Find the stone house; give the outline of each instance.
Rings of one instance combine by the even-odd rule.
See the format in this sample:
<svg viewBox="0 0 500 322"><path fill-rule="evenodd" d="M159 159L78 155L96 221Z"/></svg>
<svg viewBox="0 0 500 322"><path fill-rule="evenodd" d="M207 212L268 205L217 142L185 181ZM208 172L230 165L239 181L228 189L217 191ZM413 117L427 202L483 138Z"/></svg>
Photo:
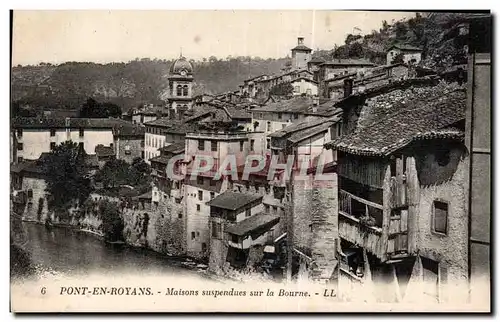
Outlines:
<svg viewBox="0 0 500 322"><path fill-rule="evenodd" d="M464 145L464 116L466 96L464 89L453 84L430 84L410 87L405 80L396 86L387 86L376 93L372 91L343 100L339 105L343 110L343 135L324 146L332 149L337 168L339 216L339 291L341 296L351 300L396 301L427 301L431 303L464 301L463 288L467 281L467 241L468 231L466 220L468 191L465 187L466 163L470 155Z"/></svg>

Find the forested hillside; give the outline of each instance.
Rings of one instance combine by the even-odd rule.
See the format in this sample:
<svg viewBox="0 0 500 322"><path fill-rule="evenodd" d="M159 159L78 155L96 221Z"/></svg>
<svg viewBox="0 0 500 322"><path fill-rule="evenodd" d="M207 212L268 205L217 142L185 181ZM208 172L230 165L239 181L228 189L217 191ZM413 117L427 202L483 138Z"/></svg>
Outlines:
<svg viewBox="0 0 500 322"><path fill-rule="evenodd" d="M145 58L123 63L100 64L85 62L70 62L55 66L48 64L41 64L37 66L17 66L12 69L12 101L17 102L22 106L28 105L36 109L46 108L57 109L79 109L90 96L100 102L110 102L119 105L124 111L144 103L158 103L165 98L166 78L172 60L153 60ZM327 60L335 58L366 58L378 64L385 64L387 49L394 44L406 44L421 47L423 51L423 64L428 67L439 69L455 64L466 64L466 32L459 26L463 18L471 14L457 13L433 13L431 14L416 14L413 18L394 22L381 21L380 29L364 35L346 34L345 43L340 45L331 43L333 47L315 51L313 56L319 56ZM231 90L236 90L243 80L257 75L278 73L288 59L265 59L245 57L229 57L222 59L211 57L200 61L192 61L195 72L195 93L219 93Z"/></svg>
<svg viewBox="0 0 500 322"><path fill-rule="evenodd" d="M78 109L90 96L99 101L108 101L120 105L124 111L144 103L159 103L165 96L168 71L173 61L164 60L137 59L127 63L117 63L101 64L85 62L70 62L55 66L48 64L43 64L35 66L17 66L12 69L12 101L17 101L23 105L29 105L35 108ZM287 59L265 59L245 57L227 58L222 60L212 57L201 61L191 61L194 67L195 79L194 90L195 94L206 92L214 94L238 89L238 85L245 79L262 74L271 73L278 73Z"/></svg>

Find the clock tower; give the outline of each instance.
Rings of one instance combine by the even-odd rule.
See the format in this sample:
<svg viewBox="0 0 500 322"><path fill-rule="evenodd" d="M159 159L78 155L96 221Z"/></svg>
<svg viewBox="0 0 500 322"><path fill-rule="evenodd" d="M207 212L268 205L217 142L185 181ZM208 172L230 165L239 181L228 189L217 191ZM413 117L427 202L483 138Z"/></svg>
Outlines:
<svg viewBox="0 0 500 322"><path fill-rule="evenodd" d="M181 55L171 66L168 79L169 85L168 105L170 109L169 114L172 115L172 113L178 116L182 116L184 112L192 108L193 101L192 96L193 72L193 65Z"/></svg>

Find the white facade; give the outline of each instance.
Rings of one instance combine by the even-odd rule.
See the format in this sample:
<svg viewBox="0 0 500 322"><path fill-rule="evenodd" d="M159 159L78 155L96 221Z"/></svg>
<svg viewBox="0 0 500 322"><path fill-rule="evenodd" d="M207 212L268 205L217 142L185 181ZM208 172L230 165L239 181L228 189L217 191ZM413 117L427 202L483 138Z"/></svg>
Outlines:
<svg viewBox="0 0 500 322"><path fill-rule="evenodd" d="M303 94L310 96L317 96L318 94L318 85L312 80L302 78L290 82L294 90L293 91L293 95L295 96L299 96Z"/></svg>
<svg viewBox="0 0 500 322"><path fill-rule="evenodd" d="M421 60L421 57L422 53L417 51L406 51L396 48L392 48L387 54L387 65L390 65L395 57L402 52L403 52L403 62L406 64L410 63L414 58L414 64L418 64Z"/></svg>
<svg viewBox="0 0 500 322"><path fill-rule="evenodd" d="M160 151L157 150L160 148L171 144L174 142L167 142L166 139L165 135L161 134L155 134L146 132L145 134L144 149L144 156L145 162L150 163L150 159L152 158L160 155Z"/></svg>
<svg viewBox="0 0 500 322"><path fill-rule="evenodd" d="M47 153L51 151L51 145L58 145L68 140L72 141L79 144L82 143L86 153L91 155L95 154L95 147L100 144L110 146L114 140L113 133L111 128L85 128L81 131L78 129L66 129L60 128L51 130L47 128L40 129L24 128L20 136L16 131L18 146L12 148L17 149L17 157L21 157L24 159L34 160L39 158L42 153Z"/></svg>

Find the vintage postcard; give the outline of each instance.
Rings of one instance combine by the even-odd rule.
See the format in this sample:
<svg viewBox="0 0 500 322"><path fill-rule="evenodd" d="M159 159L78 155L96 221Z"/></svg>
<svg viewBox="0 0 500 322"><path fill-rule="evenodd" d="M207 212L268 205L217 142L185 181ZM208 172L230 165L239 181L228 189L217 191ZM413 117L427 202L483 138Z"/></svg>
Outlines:
<svg viewBox="0 0 500 322"><path fill-rule="evenodd" d="M10 307L12 312L491 312L491 280L491 78L492 18L489 12L432 12L296 10L214 10L86 11L12 11L10 133Z"/></svg>

